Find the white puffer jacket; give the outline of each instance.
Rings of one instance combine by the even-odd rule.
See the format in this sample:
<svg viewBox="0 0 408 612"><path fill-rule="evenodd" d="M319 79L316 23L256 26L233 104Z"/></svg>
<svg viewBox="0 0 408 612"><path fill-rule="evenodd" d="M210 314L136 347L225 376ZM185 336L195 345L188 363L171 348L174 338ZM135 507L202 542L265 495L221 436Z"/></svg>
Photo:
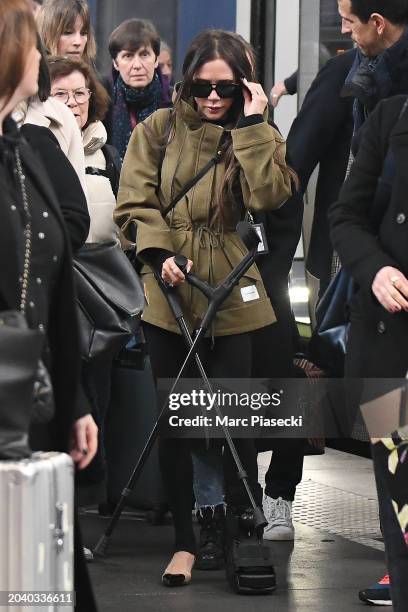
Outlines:
<svg viewBox="0 0 408 612"><path fill-rule="evenodd" d="M116 200L108 177L90 174L86 174L86 180L88 195L88 205L91 223L87 242L103 242L118 239L118 228L113 220L113 212L116 206ZM85 167L91 167L106 170L106 161L102 149L107 139L107 133L105 128L101 121L97 121L90 124L82 133L85 158Z"/></svg>

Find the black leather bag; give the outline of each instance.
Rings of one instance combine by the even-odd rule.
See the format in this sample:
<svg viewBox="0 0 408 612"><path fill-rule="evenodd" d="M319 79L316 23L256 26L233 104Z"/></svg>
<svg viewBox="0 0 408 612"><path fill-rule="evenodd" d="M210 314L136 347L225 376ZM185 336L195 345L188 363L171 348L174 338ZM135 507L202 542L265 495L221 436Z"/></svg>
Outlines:
<svg viewBox="0 0 408 612"><path fill-rule="evenodd" d="M354 282L347 272L342 267L331 281L316 309L316 325L309 344L308 354L311 361L332 376L344 376L344 364L349 324L349 305L354 289Z"/></svg>
<svg viewBox="0 0 408 612"><path fill-rule="evenodd" d="M78 299L81 354L86 360L90 360L104 353L115 354L125 345L137 329L145 303L144 291L140 279L124 253L116 241L104 243L93 243L85 244L74 257L74 273Z"/></svg>
<svg viewBox="0 0 408 612"><path fill-rule="evenodd" d="M0 313L0 459L19 460L30 456L31 452L28 442L28 431L32 417L34 384L43 343L43 337L39 332L28 328L24 314L17 311L6 311Z"/></svg>

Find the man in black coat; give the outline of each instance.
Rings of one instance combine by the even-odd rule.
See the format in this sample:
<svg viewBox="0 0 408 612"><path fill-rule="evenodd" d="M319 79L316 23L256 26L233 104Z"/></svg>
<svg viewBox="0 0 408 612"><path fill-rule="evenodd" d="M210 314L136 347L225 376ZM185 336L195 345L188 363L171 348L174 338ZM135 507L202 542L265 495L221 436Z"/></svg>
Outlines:
<svg viewBox="0 0 408 612"><path fill-rule="evenodd" d="M339 12L342 19L343 31L348 31L358 48L353 64L342 91L342 95L354 97L353 112L353 133L352 152L356 155L365 120L381 100L399 94L408 94L408 0L339 0ZM386 605L391 605L391 600L388 575L384 579L359 594L361 600L370 604L377 604L384 601ZM365 350L365 358L374 354L369 350ZM346 367L346 374L350 368Z"/></svg>
<svg viewBox="0 0 408 612"><path fill-rule="evenodd" d="M329 205L335 201L345 176L353 128L352 100L340 98L340 93L355 58L355 49L330 59L319 72L307 93L300 111L290 130L287 141L287 147L291 162L299 177L302 193L306 191L310 178L317 165L320 163L315 202L315 208L310 245L307 260L307 269L321 281L321 294L329 282L332 251L329 236L327 213Z"/></svg>
<svg viewBox="0 0 408 612"><path fill-rule="evenodd" d="M315 209L309 250L307 258L307 269L321 281L321 294L327 286L330 278L332 251L327 216L328 208L337 198L346 173L353 130L352 100L341 98L340 94L347 76L355 59L356 51L352 50L329 60L319 72L307 93L300 111L290 130L287 141L287 148L292 166L299 176L302 194L306 191L311 175L320 162L315 202Z"/></svg>
<svg viewBox="0 0 408 612"><path fill-rule="evenodd" d="M333 243L341 258L342 263L357 285L350 306L350 329L348 337L345 369L346 377L352 380L364 379L363 399L360 400L361 389L348 384L349 409L357 408L359 403L372 399L401 384L396 379L405 377L408 365L408 283L407 279L408 269L407 233L408 205L406 195L408 188L408 175L405 168L408 149L408 117L406 111L406 96L398 96L380 103L367 121L358 154L349 177L341 191L338 201L331 207L330 216ZM373 450L382 525L391 579L395 610L407 609L401 604L408 599L407 573L408 551L391 502L387 479L388 465L375 443ZM391 603L389 580L387 576L379 583L359 594L364 602L381 605L378 601ZM370 386L365 382L370 378Z"/></svg>

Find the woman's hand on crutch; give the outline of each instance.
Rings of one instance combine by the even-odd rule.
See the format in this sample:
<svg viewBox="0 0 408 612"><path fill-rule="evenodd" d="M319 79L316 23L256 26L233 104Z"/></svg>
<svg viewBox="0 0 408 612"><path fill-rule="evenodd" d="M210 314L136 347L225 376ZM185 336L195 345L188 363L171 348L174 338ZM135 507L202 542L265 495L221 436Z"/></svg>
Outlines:
<svg viewBox="0 0 408 612"><path fill-rule="evenodd" d="M182 284L185 280L185 276L175 262L174 256L166 259L162 266L162 278L168 285L173 287ZM193 262L188 259L187 262L187 272L190 272L193 266Z"/></svg>

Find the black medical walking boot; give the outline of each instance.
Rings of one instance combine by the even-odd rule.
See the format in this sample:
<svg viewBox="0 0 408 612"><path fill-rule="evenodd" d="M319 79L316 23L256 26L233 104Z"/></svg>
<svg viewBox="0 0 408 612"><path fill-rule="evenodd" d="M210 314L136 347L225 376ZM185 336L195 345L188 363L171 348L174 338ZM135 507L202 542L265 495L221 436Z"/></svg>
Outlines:
<svg viewBox="0 0 408 612"><path fill-rule="evenodd" d="M225 519L225 507L223 503L214 507L208 507L197 510L196 514L200 527L200 534L198 550L196 556L195 569L204 570L216 570L221 569L224 565L224 541Z"/></svg>
<svg viewBox="0 0 408 612"><path fill-rule="evenodd" d="M276 588L276 580L275 573L271 558L270 548L263 544L262 535L262 530L255 531L252 508L247 509L242 508L227 508L226 521L226 575L228 583L237 594L271 594Z"/></svg>

